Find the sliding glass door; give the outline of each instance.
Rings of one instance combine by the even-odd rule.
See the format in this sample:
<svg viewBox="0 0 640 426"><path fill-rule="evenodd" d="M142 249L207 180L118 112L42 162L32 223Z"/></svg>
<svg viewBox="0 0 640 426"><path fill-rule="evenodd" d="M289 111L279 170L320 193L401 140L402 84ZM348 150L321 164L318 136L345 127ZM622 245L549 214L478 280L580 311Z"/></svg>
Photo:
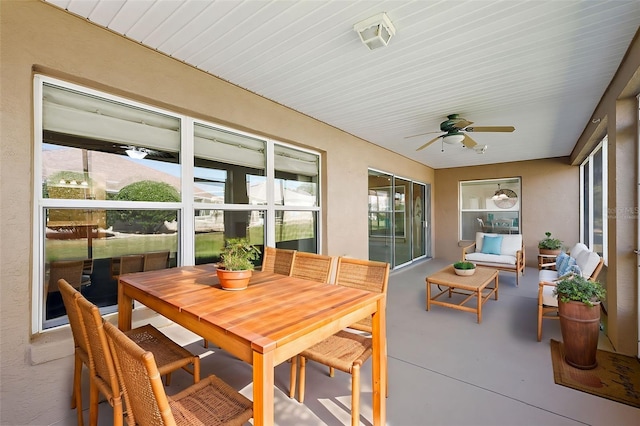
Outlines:
<svg viewBox="0 0 640 426"><path fill-rule="evenodd" d="M389 262L394 268L408 264L415 260L428 256L428 230L426 217L429 217L426 203L428 192L428 186L424 184L397 177L385 172L369 170L369 258L373 260Z"/></svg>

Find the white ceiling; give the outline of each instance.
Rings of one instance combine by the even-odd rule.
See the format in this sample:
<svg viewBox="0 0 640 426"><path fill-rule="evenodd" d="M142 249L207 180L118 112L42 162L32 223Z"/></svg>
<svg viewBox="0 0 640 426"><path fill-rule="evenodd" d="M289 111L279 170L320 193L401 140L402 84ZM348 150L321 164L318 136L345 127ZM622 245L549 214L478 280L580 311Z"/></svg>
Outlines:
<svg viewBox="0 0 640 426"><path fill-rule="evenodd" d="M570 155L640 25L640 0L450 1L247 0L243 1L214 0L44 0L95 23L237 85L359 137L437 169ZM411 135L439 131L439 123L455 112L479 126L515 125L514 133L470 133L479 145L489 145L485 155L459 145L444 145L438 141L422 151L415 150L437 134L406 138ZM360 41L352 25L381 12L387 12L397 31L386 48L369 51Z"/></svg>

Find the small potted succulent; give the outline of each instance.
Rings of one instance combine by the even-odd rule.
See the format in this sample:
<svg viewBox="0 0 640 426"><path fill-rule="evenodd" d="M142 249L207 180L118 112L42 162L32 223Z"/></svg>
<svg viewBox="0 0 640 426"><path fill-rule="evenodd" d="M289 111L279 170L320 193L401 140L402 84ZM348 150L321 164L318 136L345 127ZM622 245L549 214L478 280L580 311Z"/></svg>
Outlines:
<svg viewBox="0 0 640 426"><path fill-rule="evenodd" d="M254 246L245 238L232 238L226 240L221 253L221 260L218 264L216 272L223 289L234 290L241 290L246 288L250 278L254 269L253 261L258 259L260 255L260 250Z"/></svg>
<svg viewBox="0 0 640 426"><path fill-rule="evenodd" d="M475 272L476 265L474 263L467 261L460 261L453 264L454 272L458 275L464 276L473 275Z"/></svg>
<svg viewBox="0 0 640 426"><path fill-rule="evenodd" d="M600 304L606 295L606 291L598 281L592 281L578 274L568 274L556 282L554 293L558 298L558 309L563 340L564 344L565 360L568 364L580 369L591 369L597 366L596 356L600 327Z"/></svg>
<svg viewBox="0 0 640 426"><path fill-rule="evenodd" d="M539 241L538 246L540 255L558 255L562 249L563 243L561 240L552 237L550 232L545 232L545 238Z"/></svg>

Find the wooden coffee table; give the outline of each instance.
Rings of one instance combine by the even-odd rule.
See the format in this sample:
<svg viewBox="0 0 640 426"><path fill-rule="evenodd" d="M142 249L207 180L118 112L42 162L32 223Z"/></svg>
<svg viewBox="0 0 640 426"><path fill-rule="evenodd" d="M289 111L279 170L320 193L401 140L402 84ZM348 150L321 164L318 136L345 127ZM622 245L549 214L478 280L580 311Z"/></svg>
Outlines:
<svg viewBox="0 0 640 426"><path fill-rule="evenodd" d="M452 265L451 265L431 275L426 278L426 310L429 311L431 304L447 307L459 310L477 313L477 322L481 324L482 318L482 306L493 293L498 301L498 279L499 271L495 269L483 267L477 267L475 273L470 276L460 276L455 273ZM436 300L447 293L450 299L454 293L468 296L460 302L455 303ZM448 288L431 297L431 285L444 286ZM464 306L467 302L473 298L477 298L477 305L475 308ZM493 281L494 283L493 287L487 287Z"/></svg>

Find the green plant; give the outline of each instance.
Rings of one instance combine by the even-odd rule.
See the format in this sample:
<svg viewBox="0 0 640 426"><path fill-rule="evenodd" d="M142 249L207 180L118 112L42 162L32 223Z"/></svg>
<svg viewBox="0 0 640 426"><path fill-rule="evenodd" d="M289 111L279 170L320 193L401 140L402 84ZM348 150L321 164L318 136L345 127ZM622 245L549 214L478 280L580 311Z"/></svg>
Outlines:
<svg viewBox="0 0 640 426"><path fill-rule="evenodd" d="M476 265L474 263L466 261L460 261L455 263L454 262L453 266L455 269L466 270L471 269L475 269L476 267Z"/></svg>
<svg viewBox="0 0 640 426"><path fill-rule="evenodd" d="M221 260L220 265L226 269L231 271L250 270L254 270L254 265L251 261L258 259L260 255L260 250L251 244L247 238L232 238L231 239L227 239L221 253Z"/></svg>
<svg viewBox="0 0 640 426"><path fill-rule="evenodd" d="M558 281L554 290L554 294L557 295L562 302L566 303L570 301L574 301L581 302L591 307L596 303L605 299L606 291L598 281L591 281L580 275L574 274L570 274Z"/></svg>
<svg viewBox="0 0 640 426"><path fill-rule="evenodd" d="M554 238L551 237L551 232L545 232L545 238L539 241L538 248L540 249L557 250L562 248L562 241L558 239Z"/></svg>

